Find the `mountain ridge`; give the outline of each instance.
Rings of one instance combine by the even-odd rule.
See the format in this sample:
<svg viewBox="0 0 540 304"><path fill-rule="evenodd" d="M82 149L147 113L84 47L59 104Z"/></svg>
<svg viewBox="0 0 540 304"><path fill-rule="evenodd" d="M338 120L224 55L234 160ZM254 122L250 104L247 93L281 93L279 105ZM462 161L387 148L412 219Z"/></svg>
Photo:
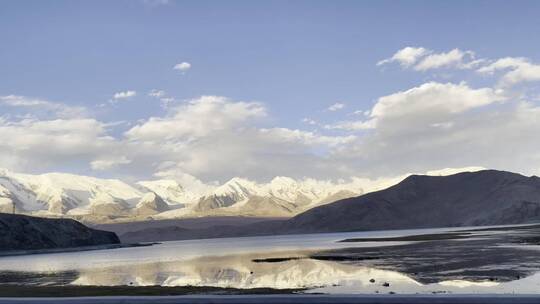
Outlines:
<svg viewBox="0 0 540 304"><path fill-rule="evenodd" d="M14 208L16 213L49 217L69 217L89 223L95 223L212 216L233 216L278 217L286 218L294 216L312 208L346 198L385 188L402 180L406 175L393 178L374 180L353 177L346 181L317 180L308 178L300 179L278 176L265 183L259 183L243 178L235 177L221 185L213 184L205 184L194 178L182 181L167 179L127 183L117 179L103 179L87 176L63 173L48 173L36 175L14 173L0 168L0 212L12 213ZM441 174L461 169L444 169ZM477 170L477 167L460 170Z"/></svg>
<svg viewBox="0 0 540 304"><path fill-rule="evenodd" d="M151 229L125 232L119 237L131 241L151 241L199 238L231 237L265 235L317 233L401 229L411 229L468 226L482 226L523 224L540 222L540 178L533 176L529 177L510 172L494 170L483 170L475 172L466 172L445 176L411 175L399 183L386 189L372 192L359 196L312 208L289 219L260 222L242 226L230 226L212 227L182 231L171 233L164 229L159 229L159 235Z"/></svg>
<svg viewBox="0 0 540 304"><path fill-rule="evenodd" d="M476 172L465 172L447 176L411 175L399 183L386 189L347 199L311 209L290 219L288 229L293 231L314 230L322 232L326 229L343 231L356 230L391 229L425 228L438 227L516 224L540 220L540 179L535 176L528 177L515 173L496 170L484 170ZM523 206L534 207L535 212L516 215L512 218L503 214L512 208ZM370 220L365 220L368 215Z"/></svg>

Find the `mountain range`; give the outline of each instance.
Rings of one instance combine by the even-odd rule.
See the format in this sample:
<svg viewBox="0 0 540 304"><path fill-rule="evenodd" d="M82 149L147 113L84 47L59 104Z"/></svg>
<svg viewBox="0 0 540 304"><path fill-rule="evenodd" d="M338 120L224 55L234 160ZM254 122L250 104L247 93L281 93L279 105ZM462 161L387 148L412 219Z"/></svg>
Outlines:
<svg viewBox="0 0 540 304"><path fill-rule="evenodd" d="M405 176L376 180L352 178L348 181L325 181L306 178L299 180L286 177L276 177L267 183L259 183L242 178L235 177L223 184L184 183L171 179L163 179L130 183L115 179L103 179L86 176L62 173L49 173L36 175L15 173L5 169L0 169L0 212L50 217L68 217L92 223L99 223L115 221L134 221L152 219L162 219L217 216L291 217L312 208L342 199L385 188L402 180Z"/></svg>
<svg viewBox="0 0 540 304"><path fill-rule="evenodd" d="M475 172L464 172L446 176L411 175L395 185L385 189L315 207L288 219L259 222L245 225L212 227L201 229L188 229L177 226L150 228L122 233L120 239L130 241L150 241L201 238L229 237L282 234L337 232L354 231L471 226L522 224L540 222L540 178L535 176L529 177L514 173L494 170L484 170Z"/></svg>

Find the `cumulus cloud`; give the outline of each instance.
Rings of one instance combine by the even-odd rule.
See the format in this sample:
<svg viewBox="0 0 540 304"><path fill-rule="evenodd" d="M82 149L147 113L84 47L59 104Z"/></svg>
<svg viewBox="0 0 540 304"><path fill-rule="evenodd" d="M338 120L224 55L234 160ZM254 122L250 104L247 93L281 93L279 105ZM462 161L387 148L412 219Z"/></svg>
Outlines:
<svg viewBox="0 0 540 304"><path fill-rule="evenodd" d="M344 108L345 106L345 104L341 103L338 102L333 104L326 109L329 111L334 111L332 112L338 111Z"/></svg>
<svg viewBox="0 0 540 304"><path fill-rule="evenodd" d="M408 67L414 64L422 57L430 53L431 51L422 47L405 47L395 53L392 57L379 61L376 65L382 65L395 62L399 63L402 67Z"/></svg>
<svg viewBox="0 0 540 304"><path fill-rule="evenodd" d="M460 168L470 166L511 170L529 174L540 174L540 144L537 138L540 131L540 109L536 100L526 100L527 94L520 94L521 85L510 88L485 83L477 87L471 82L441 82L429 81L380 96L369 109L360 109L354 105L356 115L343 116L351 120L325 121L323 117L302 119L307 126L327 124L323 128L311 131L277 125L271 110L263 102L241 101L219 96L203 96L180 103L163 91L156 89L146 94L161 101L170 98L165 114L133 122L126 131L111 130L114 126L96 119L77 116L61 117L57 114L39 118L35 117L23 118L8 115L0 116L0 136L5 139L0 144L0 164L18 168L85 168L89 170L108 170L106 174L141 177L152 175L197 181L223 181L237 175L266 181L277 175L297 177L334 178L357 176L395 176L412 172L423 172L442 167ZM474 69L479 73L469 73L473 76L502 73L499 82L507 86L519 83L525 87L529 82L538 80L537 65L526 58L514 57L478 62L469 51L454 50L440 54L423 48L411 48L379 63L395 62L412 70L427 70L445 68ZM9 95L0 97L0 106L25 109L48 109L55 114L67 106L40 99Z"/></svg>
<svg viewBox="0 0 540 304"><path fill-rule="evenodd" d="M374 175L392 171L399 172L408 172L439 167L443 164L449 167L458 167L474 165L484 167L511 170L528 174L538 174L540 170L540 143L535 139L540 129L540 108L530 103L516 101L507 103L504 107L490 106L490 110L456 112L451 116L452 126L447 128L433 127L432 123L449 119L448 115L435 112L433 116L426 118L425 113L408 112L405 117L392 117L379 121L376 128L345 150L340 151L340 155L334 157L349 160L352 166L360 167Z"/></svg>
<svg viewBox="0 0 540 304"><path fill-rule="evenodd" d="M118 92L113 95L113 99L115 100L128 99L136 96L137 95L136 91L130 90L126 91L124 91Z"/></svg>
<svg viewBox="0 0 540 304"><path fill-rule="evenodd" d="M71 164L81 165L98 155L109 153L117 148L115 140L106 135L106 125L93 119L61 119L47 120L27 119L16 121L0 120L0 137L6 139L0 142L0 161L2 162L6 159L18 159L13 167L22 170L33 170L61 164L67 165Z"/></svg>
<svg viewBox="0 0 540 304"><path fill-rule="evenodd" d="M173 68L174 70L178 70L184 73L191 69L191 64L188 62L183 62L176 64Z"/></svg>
<svg viewBox="0 0 540 304"><path fill-rule="evenodd" d="M286 175L299 176L314 172L329 174L333 172L334 176L344 168L318 154L338 148L356 139L354 135L332 136L307 131L276 127L262 127L268 116L268 111L263 104L256 102L235 101L221 96L202 96L177 107L171 108L166 116L151 118L133 127L124 134L129 146L133 146L139 155L129 157L140 166L147 164L153 167L156 159L163 160L158 164L159 172L183 172L208 180L225 180L234 176L247 176L259 178L271 178L279 172Z"/></svg>
<svg viewBox="0 0 540 304"><path fill-rule="evenodd" d="M253 102L231 102L228 98L217 96L202 96L201 98L189 101L187 104L179 106L171 110L169 116L165 117L154 117L145 122L134 127L125 134L129 139L136 140L179 140L184 141L193 138L201 137L215 131L225 130L236 127L241 123L253 118L262 117L266 116L266 108L259 103Z"/></svg>
<svg viewBox="0 0 540 304"><path fill-rule="evenodd" d="M153 173L162 175L166 172L182 172L208 180L225 180L235 176L248 176L254 178L270 178L278 174L300 177L304 176L327 175L337 176L346 169L346 164L338 165L326 156L331 150L338 149L356 139L355 135L333 136L300 130L280 127L264 127L268 122L268 109L260 102L235 101L222 96L203 96L171 108L162 116L149 118L134 125L123 134L112 136L111 125L94 119L18 120L0 119L0 136L13 139L0 143L0 161L4 164L18 164L10 167L20 170L65 167L76 168L87 167L92 170L107 170L125 176L147 176Z"/></svg>
<svg viewBox="0 0 540 304"><path fill-rule="evenodd" d="M420 71L424 71L432 69L443 68L443 67L447 68L451 67L458 68L470 68L475 64L470 62L474 59L474 52L470 51L463 51L459 49L454 49L450 51L445 53L437 53L427 56L421 60L418 64L414 66L414 69ZM471 59L471 60L467 60L467 57ZM476 60L475 63L479 63Z"/></svg>
<svg viewBox="0 0 540 304"><path fill-rule="evenodd" d="M0 96L0 105L4 105L10 107L23 108L32 111L33 115L42 116L37 114L46 114L46 116L51 116L60 118L77 117L81 117L87 114L86 108L78 106L71 106L61 103L49 101L43 99L17 95L8 95L4 96Z"/></svg>
<svg viewBox="0 0 540 304"><path fill-rule="evenodd" d="M473 89L464 82L458 84L448 83L428 82L417 87L404 91L381 97L370 111L370 117L380 119L391 117L397 117L406 116L412 113L420 114L437 113L457 113L465 111L469 109L483 106L498 101L504 100L504 96L499 92L490 88Z"/></svg>
<svg viewBox="0 0 540 304"><path fill-rule="evenodd" d="M481 67L477 71L483 74L493 74L498 71L506 71L500 80L502 85L509 86L522 82L540 81L540 65L531 63L528 59L519 57L505 57L497 60L489 65Z"/></svg>
<svg viewBox="0 0 540 304"><path fill-rule="evenodd" d="M425 71L433 69L447 68L468 69L475 68L485 61L484 59L475 59L475 53L472 51L463 51L459 49L453 49L447 52L436 53L435 51L420 47L405 47L395 53L392 57L379 61L376 65L382 65L395 62L399 63L403 68L411 68L417 71Z"/></svg>
<svg viewBox="0 0 540 304"><path fill-rule="evenodd" d="M352 121L346 121L327 126L330 129L360 130L365 129L373 129L379 124L381 120L390 120L397 121L407 119L414 116L417 119L424 121L432 121L433 124L450 119L453 114L459 113L496 102L506 100L502 92L489 88L473 89L463 82L458 84L448 83L428 82L417 87L404 91L385 96L379 98L374 106L369 112L369 116L367 120Z"/></svg>

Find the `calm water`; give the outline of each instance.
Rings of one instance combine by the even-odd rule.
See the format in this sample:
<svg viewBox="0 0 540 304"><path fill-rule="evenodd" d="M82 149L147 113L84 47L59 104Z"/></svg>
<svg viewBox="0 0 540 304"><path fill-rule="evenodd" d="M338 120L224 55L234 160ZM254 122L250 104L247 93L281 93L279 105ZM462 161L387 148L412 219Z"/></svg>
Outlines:
<svg viewBox="0 0 540 304"><path fill-rule="evenodd" d="M472 282L461 280L444 281L423 285L404 273L342 262L314 260L306 258L308 254L323 249L399 245L406 242L337 243L341 239L358 237L383 237L438 233L460 229L426 229L413 230L277 236L197 240L166 242L149 247L140 247L93 251L6 257L0 258L0 284L66 284L89 285L128 285L141 286L148 285L181 286L188 285L245 288L265 287L274 288L310 288L309 292L344 293L428 293L439 292L462 293L540 293L540 273L509 282L494 282L488 281ZM296 257L301 258L277 263L257 263L252 260L276 257ZM536 246L528 246L522 250L537 250Z"/></svg>

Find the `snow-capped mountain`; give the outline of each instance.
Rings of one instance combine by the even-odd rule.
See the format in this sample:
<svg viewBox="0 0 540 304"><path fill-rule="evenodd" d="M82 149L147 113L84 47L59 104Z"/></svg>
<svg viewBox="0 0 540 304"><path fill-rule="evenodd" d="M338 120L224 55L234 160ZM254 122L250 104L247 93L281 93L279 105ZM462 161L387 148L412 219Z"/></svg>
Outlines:
<svg viewBox="0 0 540 304"><path fill-rule="evenodd" d="M260 184L241 178L233 178L207 195L203 196L194 207L195 211L221 215L241 213L245 215L262 216L288 216L296 214L318 205L331 202L340 199L362 194L364 191L358 183L333 183L308 179L299 181L286 177L276 177L268 183Z"/></svg>
<svg viewBox="0 0 540 304"><path fill-rule="evenodd" d="M101 179L87 176L59 173L51 173L36 175L14 173L0 168L0 212L14 212L43 216L70 217L91 222L126 221L153 218L158 219L228 215L279 217L293 216L313 207L369 192L383 189L404 179L406 175L389 179L374 180L357 178L335 182L310 179L297 180L286 177L277 177L266 183L258 183L245 179L236 177L221 185L205 184L195 179L183 183L170 179L143 181L131 184L115 179Z"/></svg>
<svg viewBox="0 0 540 304"><path fill-rule="evenodd" d="M69 174L53 173L38 175L19 174L10 172L6 170L0 170L0 195L3 199L2 210L15 208L16 212L43 215L62 215L73 216L84 215L117 216L121 214L127 214L129 210L135 206L144 193L134 187L119 180L109 179L100 179L91 177Z"/></svg>

